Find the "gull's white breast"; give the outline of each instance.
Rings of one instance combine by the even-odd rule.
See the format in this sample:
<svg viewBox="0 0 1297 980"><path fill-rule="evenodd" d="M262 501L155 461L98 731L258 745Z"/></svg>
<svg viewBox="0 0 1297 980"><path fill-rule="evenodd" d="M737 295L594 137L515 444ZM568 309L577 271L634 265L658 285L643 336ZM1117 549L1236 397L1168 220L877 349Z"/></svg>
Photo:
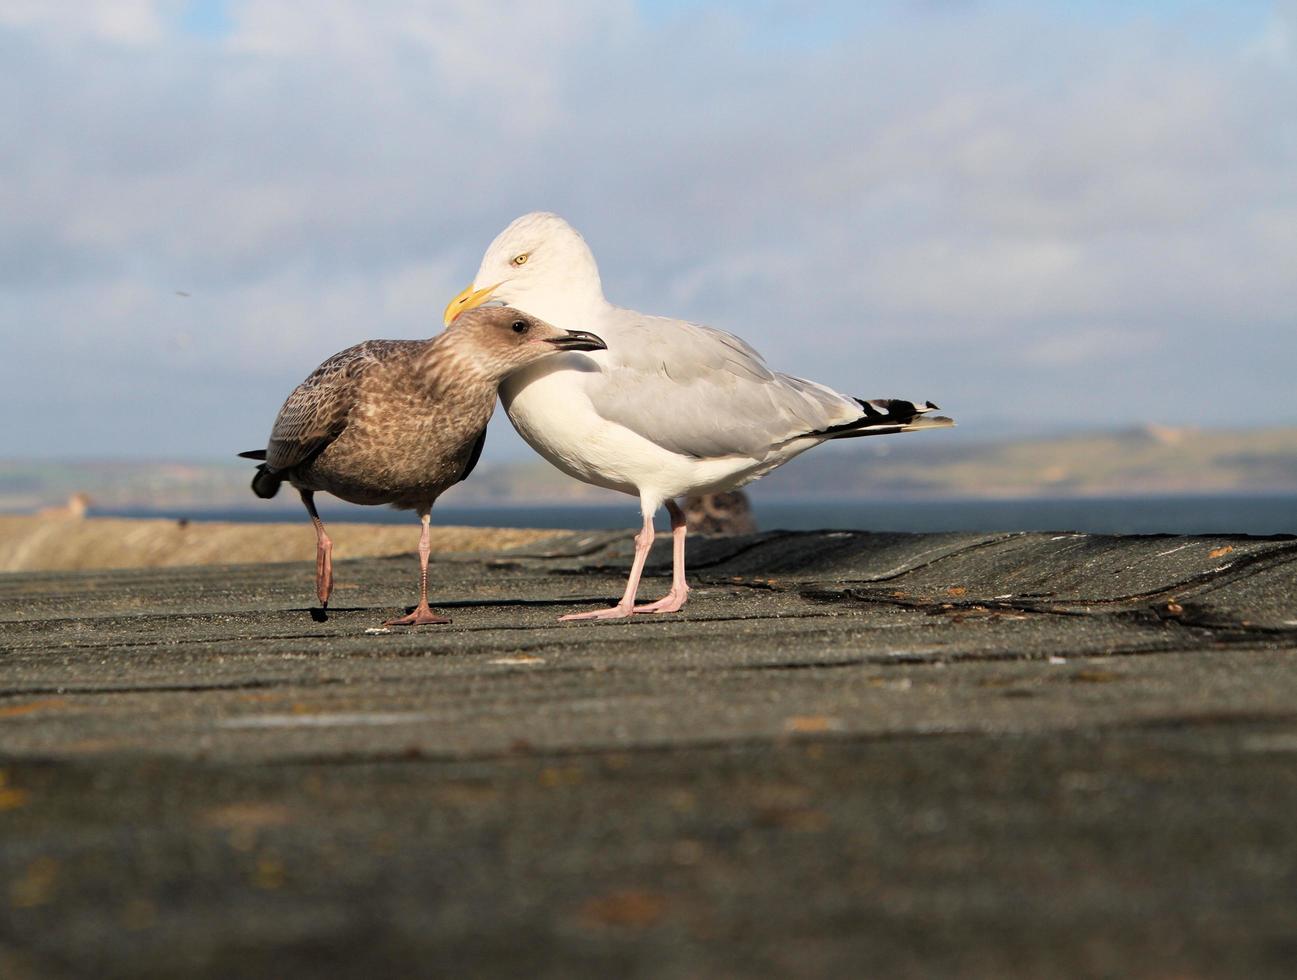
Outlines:
<svg viewBox="0 0 1297 980"><path fill-rule="evenodd" d="M563 355L523 370L507 379L500 389L501 400L517 432L541 455L565 473L587 483L660 501L681 496L730 489L748 483L820 440L801 440L759 458L737 454L700 458L670 451L622 425L602 417L595 407L586 386L597 377L598 366L610 356L608 352ZM644 406L651 411L672 411L672 405Z"/></svg>

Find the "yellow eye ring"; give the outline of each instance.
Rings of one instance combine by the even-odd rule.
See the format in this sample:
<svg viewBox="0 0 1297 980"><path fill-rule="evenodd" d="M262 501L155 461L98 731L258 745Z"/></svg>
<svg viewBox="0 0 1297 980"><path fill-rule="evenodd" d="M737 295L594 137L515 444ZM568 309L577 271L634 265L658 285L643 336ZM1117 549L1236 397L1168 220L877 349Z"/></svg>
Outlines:
<svg viewBox="0 0 1297 980"><path fill-rule="evenodd" d="M515 266L520 266L526 263L529 257L529 253L522 253L511 259L511 264Z"/></svg>

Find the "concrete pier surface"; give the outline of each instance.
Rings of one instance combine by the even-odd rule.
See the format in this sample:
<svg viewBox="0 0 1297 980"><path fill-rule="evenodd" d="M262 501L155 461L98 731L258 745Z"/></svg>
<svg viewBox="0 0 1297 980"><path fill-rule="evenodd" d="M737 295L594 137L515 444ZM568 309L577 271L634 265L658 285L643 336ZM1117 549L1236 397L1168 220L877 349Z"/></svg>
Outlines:
<svg viewBox="0 0 1297 980"><path fill-rule="evenodd" d="M588 976L593 977L1276 977L1293 975L1297 942L1297 539L1228 537L1107 537L1073 534L778 533L690 542L692 598L683 614L607 623L557 623L559 614L609 603L619 594L630 553L629 534L567 534L504 551L437 556L430 591L452 626L384 629L381 623L413 602L417 569L412 555L338 562L333 607L313 615L313 566L303 563L0 575L0 977ZM642 595L666 591L670 551L659 543Z"/></svg>

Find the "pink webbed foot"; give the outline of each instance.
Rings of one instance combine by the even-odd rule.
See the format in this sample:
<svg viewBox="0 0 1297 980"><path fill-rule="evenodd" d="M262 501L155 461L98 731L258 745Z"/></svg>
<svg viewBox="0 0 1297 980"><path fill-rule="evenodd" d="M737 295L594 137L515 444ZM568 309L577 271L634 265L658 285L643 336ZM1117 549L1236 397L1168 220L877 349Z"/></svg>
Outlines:
<svg viewBox="0 0 1297 980"><path fill-rule="evenodd" d="M432 610L426 603L422 603L406 616L385 622L384 626L410 626L448 624L452 622L450 618L439 615Z"/></svg>
<svg viewBox="0 0 1297 980"><path fill-rule="evenodd" d="M633 612L637 614L646 613L671 613L679 611L686 604L689 590L687 588L678 592L674 589L661 599L653 603L634 607Z"/></svg>
<svg viewBox="0 0 1297 980"><path fill-rule="evenodd" d="M632 614L631 606L618 604L617 606L589 612L570 614L559 617L559 621L608 620L626 618Z"/></svg>

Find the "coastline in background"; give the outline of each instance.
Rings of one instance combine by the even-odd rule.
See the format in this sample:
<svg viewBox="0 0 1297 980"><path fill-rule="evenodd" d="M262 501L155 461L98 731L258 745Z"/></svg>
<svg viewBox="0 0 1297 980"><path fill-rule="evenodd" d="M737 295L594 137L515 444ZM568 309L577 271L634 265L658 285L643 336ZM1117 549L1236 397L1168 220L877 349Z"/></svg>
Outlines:
<svg viewBox="0 0 1297 980"><path fill-rule="evenodd" d="M967 430L925 433L922 438L863 439L844 446L826 445L767 476L752 488L754 499L798 501L956 499L1116 497L1270 493L1297 493L1297 427L1236 430L1208 430L1147 425L1122 432L1061 434L1048 437L980 440ZM232 456L226 461L0 459L0 512L27 512L64 503L73 493L84 493L100 511L139 508L169 511L183 509L242 509L257 506L248 488L253 466ZM572 480L538 457L514 462L482 462L470 480L453 488L442 503L455 506L596 505L614 502L617 495ZM298 506L294 499L284 502L287 510Z"/></svg>
<svg viewBox="0 0 1297 980"><path fill-rule="evenodd" d="M1072 530L1099 533L1297 533L1297 427L1215 430L1149 425L1124 431L981 440L966 431L926 434L923 439L859 440L860 445L822 447L748 488L759 527L764 530L857 529L900 531ZM306 521L295 493L286 491L273 501L255 501L248 488L252 465L232 459L221 461L0 459L0 513L31 513L46 509L108 515L263 523ZM630 528L639 522L634 500L574 481L537 457L517 462L483 462L470 480L453 488L433 513L438 524L566 529ZM319 500L325 520L399 524L413 519L407 513L349 506L324 495Z"/></svg>

